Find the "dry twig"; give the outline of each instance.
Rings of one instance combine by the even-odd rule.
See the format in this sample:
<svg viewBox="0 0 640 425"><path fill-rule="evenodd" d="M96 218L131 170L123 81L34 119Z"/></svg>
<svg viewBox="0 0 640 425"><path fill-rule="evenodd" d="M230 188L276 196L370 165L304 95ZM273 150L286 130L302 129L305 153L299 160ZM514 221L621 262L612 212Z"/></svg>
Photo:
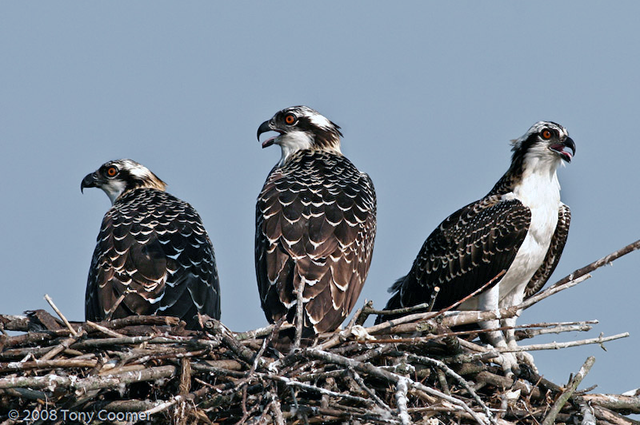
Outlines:
<svg viewBox="0 0 640 425"><path fill-rule="evenodd" d="M401 424L421 422L475 424L540 424L544 419L591 425L595 419L602 424L630 424L635 422L623 415L640 413L640 396L577 393L575 389L590 366L588 361L566 390L532 372L516 380L506 377L492 360L500 351L460 338L477 332L450 332L450 327L509 316L587 278L590 272L640 247L640 240L577 271L516 307L490 312L447 311L415 313L364 329L365 317L376 312L368 302L342 331L320 335L315 346L279 354L269 342L280 330L294 325L276 325L241 333L234 333L218 321L202 317L203 332L188 331L173 317L135 316L96 323L70 323L57 311L65 326L41 309L26 316L0 315L0 329L23 334L0 334L0 422L6 421L9 410L62 409L78 412L108 411L149 414L148 421L155 424L173 423L344 423ZM541 323L516 327L520 335L529 339L541 334L589 330L597 321L562 323ZM522 346L518 350L560 349L585 344L601 344L629 335L625 334L563 342Z"/></svg>

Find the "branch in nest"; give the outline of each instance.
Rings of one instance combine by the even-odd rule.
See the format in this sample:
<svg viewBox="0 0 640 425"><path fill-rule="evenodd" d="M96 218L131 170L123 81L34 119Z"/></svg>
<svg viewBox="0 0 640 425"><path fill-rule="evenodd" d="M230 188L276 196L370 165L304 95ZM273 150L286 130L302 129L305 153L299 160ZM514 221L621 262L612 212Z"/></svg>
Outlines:
<svg viewBox="0 0 640 425"><path fill-rule="evenodd" d="M389 320L374 326L367 328L368 333L373 334L381 332L402 324L405 323L418 320L428 320L440 316L449 311L454 309L467 300L482 292L493 284L505 274L505 270L503 270L489 281L475 291L448 307L437 312L431 312L411 314ZM393 310L376 310L370 311L370 313L384 315L403 314L417 309L421 309L425 306L428 307L428 303L417 306L404 308Z"/></svg>
<svg viewBox="0 0 640 425"><path fill-rule="evenodd" d="M630 396L611 394L586 394L581 396L584 400L590 404L597 405L613 411L637 414L640 414L640 396Z"/></svg>
<svg viewBox="0 0 640 425"><path fill-rule="evenodd" d="M407 397L408 387L406 378L401 377L398 381L396 385L396 391L395 396L399 411L399 417L401 421L402 425L407 425L411 423L411 418L407 410Z"/></svg>
<svg viewBox="0 0 640 425"><path fill-rule="evenodd" d="M586 375L588 374L595 361L595 357L590 356L585 362L579 371L571 380L567 389L560 396L552 406L549 412L541 425L553 425L557 415L565 404L573 394Z"/></svg>
<svg viewBox="0 0 640 425"><path fill-rule="evenodd" d="M344 357L311 348L304 351L304 355L314 358L341 365L346 367L350 367L361 372L366 373L387 381L396 385L401 377L396 374L374 366L369 363L363 363ZM425 386L412 380L407 380L408 385L449 402L460 408L470 414L480 423L486 423L486 421L479 416L464 403L453 397L447 395L439 391Z"/></svg>
<svg viewBox="0 0 640 425"><path fill-rule="evenodd" d="M628 337L630 333L627 332L607 337L601 336L595 338L566 342L556 342L541 344L536 344L525 346L520 346L516 349L499 349L500 352L521 352L526 351L549 350L556 350L564 348L580 346L584 345L597 344L601 345L606 342Z"/></svg>
<svg viewBox="0 0 640 425"><path fill-rule="evenodd" d="M105 388L113 388L119 385L171 377L176 373L176 366L161 366L146 369L139 371L103 376L95 376L77 379L56 375L49 375L42 377L20 377L0 378L0 388L8 388L23 387L39 389L49 389L58 387L71 389L79 391L88 391Z"/></svg>
<svg viewBox="0 0 640 425"><path fill-rule="evenodd" d="M205 332L187 331L178 319L149 316L135 316L97 323L70 323L71 329L44 310L30 312L27 318L0 315L0 327L29 333L17 336L0 335L0 359L22 361L0 364L0 422L8 418L1 413L13 409L37 409L45 402L55 409L154 412L153 422L256 423L270 421L280 424L330 422L392 423L431 422L471 424L507 423L538 424L554 410L558 410L554 420L588 425L594 416L602 424L634 422L619 414L640 413L640 401L638 395L617 396L586 394L589 390L573 393L525 369L517 381L503 376L491 359L500 352L460 338L462 332L449 332L448 326L506 317L588 277L576 271L566 283L555 285L528 300L526 304L494 312L421 312L365 329L361 326L371 306L368 302L342 331L318 335L316 347L295 351L285 356L268 349L270 335L279 330L277 325L242 333L234 333L218 321L200 318ZM596 321L560 323L543 323L516 327L519 333L530 337L544 333L588 330ZM621 334L571 342L521 346L520 350L557 349L590 343L602 344L627 335ZM594 268L623 254L617 254L595 263ZM372 339L367 332L375 334L380 340ZM564 392L568 402L559 399Z"/></svg>
<svg viewBox="0 0 640 425"><path fill-rule="evenodd" d="M62 313L57 307L49 296L48 294L45 294L44 298L58 315L65 324L73 336L77 336L77 333L75 329L74 329L66 318Z"/></svg>

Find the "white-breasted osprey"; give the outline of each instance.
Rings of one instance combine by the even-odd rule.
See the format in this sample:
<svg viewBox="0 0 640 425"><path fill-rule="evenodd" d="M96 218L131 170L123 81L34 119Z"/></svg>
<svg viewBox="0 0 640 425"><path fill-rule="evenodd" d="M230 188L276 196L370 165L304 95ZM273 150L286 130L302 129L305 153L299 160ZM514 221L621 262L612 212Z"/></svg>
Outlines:
<svg viewBox="0 0 640 425"><path fill-rule="evenodd" d="M197 312L220 319L220 289L213 247L199 215L191 205L165 192L166 184L144 166L129 159L121 159L104 163L97 171L89 174L82 180L81 188L97 187L103 190L111 200L112 205L103 218L87 281L85 313L86 320L99 321L109 318L120 318L132 315L157 315L175 316L185 321L189 329L198 328Z"/></svg>
<svg viewBox="0 0 640 425"><path fill-rule="evenodd" d="M571 216L569 207L562 203L556 170L563 161L570 162L576 148L566 129L559 124L541 121L535 124L521 137L513 141L513 153L511 166L485 197L458 210L442 222L425 241L409 273L394 284L389 291L394 293L385 309L389 310L430 302L435 286L439 288L434 305L435 311L445 308L464 298L480 288L504 270L505 274L490 288L459 305L460 310L493 310L520 304L524 298L533 295L542 288L556 267L566 242ZM513 328L503 332L488 332L487 339L494 347L504 348L517 346ZM511 355L504 358L503 366L506 372L518 370L516 356ZM498 328L496 320L480 324L485 329ZM503 326L515 326L515 318L503 320ZM393 318L388 316L380 316L377 321ZM524 355L519 357L531 362L531 358Z"/></svg>
<svg viewBox="0 0 640 425"><path fill-rule="evenodd" d="M376 196L372 182L368 175L359 171L340 151L341 128L314 110L305 106L294 106L279 111L269 120L261 124L257 131L258 141L262 133L273 131L279 134L262 142L263 148L276 144L281 147L282 157L269 174L257 201L256 216L255 263L261 305L269 322L274 322L285 316L289 323L296 324L297 294L302 290L303 312L303 334L305 338L321 332L334 330L343 322L354 306L364 284L370 265L376 230Z"/></svg>

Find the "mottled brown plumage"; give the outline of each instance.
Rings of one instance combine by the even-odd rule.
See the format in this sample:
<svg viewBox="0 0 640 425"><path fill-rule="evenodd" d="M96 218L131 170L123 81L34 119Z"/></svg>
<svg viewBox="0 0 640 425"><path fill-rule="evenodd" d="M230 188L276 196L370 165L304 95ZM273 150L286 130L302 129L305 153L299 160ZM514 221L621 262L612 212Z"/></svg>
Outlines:
<svg viewBox="0 0 640 425"><path fill-rule="evenodd" d="M305 107L293 107L281 111L260 127L259 134L266 131L277 131L281 136L267 140L263 145L280 144L283 149L283 158L271 171L258 198L256 212L256 271L262 307L268 320L273 323L284 315L289 323L296 323L297 288L302 288L303 304L303 324L305 336L336 329L352 310L361 291L370 265L376 229L376 200L373 185L369 177L359 171L339 150L339 128L312 109ZM292 124L286 122L288 116Z"/></svg>
<svg viewBox="0 0 640 425"><path fill-rule="evenodd" d="M542 288L556 267L566 242L571 216L569 208L560 201L560 188L555 170L564 161L569 162L575 152L575 144L563 127L553 122L537 122L520 138L514 141L512 162L508 170L485 197L458 210L442 222L427 238L407 275L399 279L389 290L393 293L384 310L392 310L431 302L435 296L433 308L439 310L450 306L468 296L504 272L492 287L460 304L459 309L495 309L516 305ZM511 328L503 332L489 332L487 338L493 346L516 348L513 328L516 318L509 318L501 325ZM512 354L502 365L507 372L518 368ZM498 320L480 324L487 329L498 328ZM393 319L394 315L378 316L377 322Z"/></svg>
<svg viewBox="0 0 640 425"><path fill-rule="evenodd" d="M463 298L488 282L502 271L508 269L525 237L530 221L530 212L517 200L500 202L500 196L489 196L479 201L465 206L447 218L432 232L423 245L409 273L397 281L391 289L394 293L384 309L390 310L428 302L435 287L439 288L434 307L435 311L444 308ZM378 322L392 318L380 316Z"/></svg>
<svg viewBox="0 0 640 425"><path fill-rule="evenodd" d="M549 156L570 160L571 156L557 145L566 146L575 151L575 143L566 135L566 131L559 124L540 122L535 125L520 139L514 142L514 151L511 166L485 197L458 210L442 222L427 238L407 275L396 282L390 290L394 293L385 309L395 309L424 303L429 301L436 286L440 289L433 308L438 309L445 308L478 289L501 272L508 270L527 234L531 223L531 210L512 194L514 189L522 184L525 173L527 155L532 146L539 143L540 133L548 129L555 133L555 144L549 144L557 150L547 149ZM566 241L571 217L569 207L560 203L558 210L558 221L545 258L526 286L525 296L533 295L542 288L557 265ZM392 318L389 316L380 316L377 321Z"/></svg>
<svg viewBox="0 0 640 425"><path fill-rule="evenodd" d="M219 284L213 248L200 217L193 207L164 191L165 184L145 167L131 160L109 161L95 172L86 176L80 187L101 187L113 201L113 206L105 214L98 237L87 281L85 314L87 320L100 321L108 317L119 318L131 315L165 315L178 317L185 321L189 328L197 328L197 312L220 318Z"/></svg>

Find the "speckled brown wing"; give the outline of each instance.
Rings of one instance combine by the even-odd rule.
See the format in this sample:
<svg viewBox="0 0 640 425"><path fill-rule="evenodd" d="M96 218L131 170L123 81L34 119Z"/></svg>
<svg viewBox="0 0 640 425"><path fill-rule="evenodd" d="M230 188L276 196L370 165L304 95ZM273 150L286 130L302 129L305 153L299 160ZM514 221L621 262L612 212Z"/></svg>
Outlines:
<svg viewBox="0 0 640 425"><path fill-rule="evenodd" d="M558 216L558 223L550 244L549 249L541 266L536 272L528 284L525 290L525 299L530 297L540 291L544 286L554 271L559 261L565 246L567 240L571 219L571 213L570 209L567 205L563 204L559 207Z"/></svg>
<svg viewBox="0 0 640 425"><path fill-rule="evenodd" d="M272 169L258 198L256 214L256 272L262 307L268 320L273 322L286 315L289 322L294 323L297 300L294 289L303 287L304 317L305 334L334 330L342 323L354 306L363 286L370 265L376 229L376 200L373 184L367 175L359 172L347 158L338 154L314 151L300 151L292 156L285 166Z"/></svg>
<svg viewBox="0 0 640 425"><path fill-rule="evenodd" d="M197 327L197 312L220 318L219 281L212 244L196 211L188 204L165 192L152 189L136 189L122 195L104 217L94 253L87 283L85 312L87 320L99 321L105 319L112 308L117 304L111 317L118 318L134 315L158 314L178 317L184 320L189 328ZM122 294L126 295L118 305L118 301Z"/></svg>
<svg viewBox="0 0 640 425"><path fill-rule="evenodd" d="M503 270L507 271L527 233L531 217L530 211L517 200L500 200L500 196L490 196L477 202L465 206L446 219L432 232L423 245L409 273L394 284L390 290L393 294L385 309L395 309L429 302L435 286L440 288L434 306L436 310L447 307L475 291L491 280ZM392 317L379 317L378 321L387 320Z"/></svg>

